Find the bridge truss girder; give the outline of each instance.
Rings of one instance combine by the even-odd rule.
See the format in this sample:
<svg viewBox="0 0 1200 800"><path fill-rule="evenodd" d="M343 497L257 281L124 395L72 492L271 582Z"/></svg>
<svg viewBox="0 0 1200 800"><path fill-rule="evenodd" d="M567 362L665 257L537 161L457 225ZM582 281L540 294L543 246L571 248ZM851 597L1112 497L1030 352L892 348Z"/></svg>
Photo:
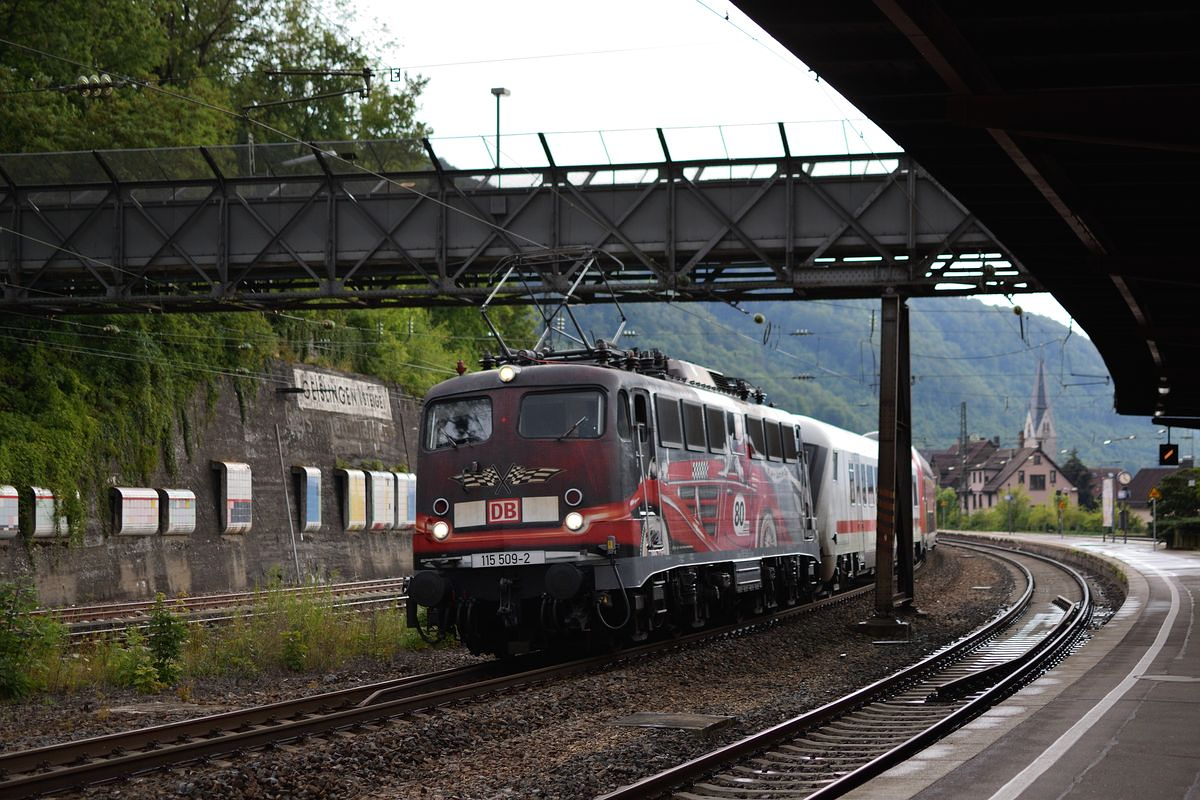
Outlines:
<svg viewBox="0 0 1200 800"><path fill-rule="evenodd" d="M115 154L92 153L106 181L17 182L0 165L0 258L6 278L0 310L50 314L149 310L172 311L481 304L492 293L499 275L514 267L521 280L492 299L492 303L525 303L535 294L572 292L578 301L727 300L918 296L1039 291L1039 286L1008 251L934 180L902 154L717 160L558 167L546 146L548 167L535 169L449 170L383 173L353 169L343 153L314 149L306 175L228 176L208 150L198 149L210 175L123 180L111 166ZM429 142L424 142L433 164L440 163Z"/></svg>

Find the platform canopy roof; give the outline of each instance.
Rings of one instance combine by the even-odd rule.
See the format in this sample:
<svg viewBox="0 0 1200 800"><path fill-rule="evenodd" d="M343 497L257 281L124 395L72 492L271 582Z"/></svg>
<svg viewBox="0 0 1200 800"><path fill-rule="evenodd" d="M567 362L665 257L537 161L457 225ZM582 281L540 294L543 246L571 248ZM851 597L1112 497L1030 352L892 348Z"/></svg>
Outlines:
<svg viewBox="0 0 1200 800"><path fill-rule="evenodd" d="M971 210L1076 319L1098 347L1114 380L1114 408L1121 414L1155 416L1163 424L1200 427L1200 276L1190 240L1200 216L1200 124L1192 113L1200 103L1200 4L1167 2L1126 3L972 2L965 0L816 0L792 4L769 0L736 0L738 6L817 74L873 120Z"/></svg>

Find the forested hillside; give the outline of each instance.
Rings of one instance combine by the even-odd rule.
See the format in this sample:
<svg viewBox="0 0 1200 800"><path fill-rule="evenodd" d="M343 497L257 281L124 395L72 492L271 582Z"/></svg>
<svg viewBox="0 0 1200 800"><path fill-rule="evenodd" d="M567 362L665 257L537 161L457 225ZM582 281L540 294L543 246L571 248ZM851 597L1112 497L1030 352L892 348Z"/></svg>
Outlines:
<svg viewBox="0 0 1200 800"><path fill-rule="evenodd" d="M988 305L966 297L910 300L912 390L914 443L921 448L946 448L959 437L961 404L965 403L969 436L1000 437L1002 445L1014 446L1025 421L1039 360L1045 361L1047 383L1061 449L1075 449L1088 465L1122 465L1132 469L1156 462L1156 427L1148 419L1119 416L1112 411L1112 385L1101 357L1088 338L1047 318ZM736 307L724 304L627 304L623 308L634 336L622 338L621 345L652 348L741 377L763 388L775 405L861 431L878 428L879 301L875 300L754 303ZM606 338L616 331L618 317L612 308L574 308L589 333Z"/></svg>

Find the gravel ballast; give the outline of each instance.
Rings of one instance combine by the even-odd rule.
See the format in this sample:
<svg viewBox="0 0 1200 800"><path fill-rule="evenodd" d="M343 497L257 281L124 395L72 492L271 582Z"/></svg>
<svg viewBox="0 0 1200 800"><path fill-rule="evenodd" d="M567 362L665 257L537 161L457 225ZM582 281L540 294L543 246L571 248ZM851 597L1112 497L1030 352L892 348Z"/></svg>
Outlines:
<svg viewBox="0 0 1200 800"><path fill-rule="evenodd" d="M609 671L442 709L350 736L316 739L229 759L233 766L191 765L60 796L107 798L360 798L446 800L476 798L590 798L783 721L893 673L962 636L996 615L1010 599L1012 578L989 559L939 547L916 577L917 606L927 615L911 618L911 640L905 644L876 644L850 627L872 616L873 597L868 596L761 631L628 664ZM251 685L191 685L187 703L170 693L148 700L145 695L84 693L0 707L0 742L9 751L164 722L476 661L461 648L410 652L388 664L329 675L260 678ZM707 732L621 726L614 723L637 712L702 714L733 717L727 724Z"/></svg>

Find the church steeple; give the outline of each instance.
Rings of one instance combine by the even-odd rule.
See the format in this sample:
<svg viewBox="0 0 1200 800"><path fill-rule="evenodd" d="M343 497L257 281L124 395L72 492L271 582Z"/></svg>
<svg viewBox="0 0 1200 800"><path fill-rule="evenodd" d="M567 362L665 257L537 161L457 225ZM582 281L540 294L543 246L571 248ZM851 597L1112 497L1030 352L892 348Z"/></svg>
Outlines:
<svg viewBox="0 0 1200 800"><path fill-rule="evenodd" d="M1023 431L1024 447L1040 447L1042 451L1053 458L1057 458L1057 436L1046 386L1044 361L1039 360L1034 387Z"/></svg>

